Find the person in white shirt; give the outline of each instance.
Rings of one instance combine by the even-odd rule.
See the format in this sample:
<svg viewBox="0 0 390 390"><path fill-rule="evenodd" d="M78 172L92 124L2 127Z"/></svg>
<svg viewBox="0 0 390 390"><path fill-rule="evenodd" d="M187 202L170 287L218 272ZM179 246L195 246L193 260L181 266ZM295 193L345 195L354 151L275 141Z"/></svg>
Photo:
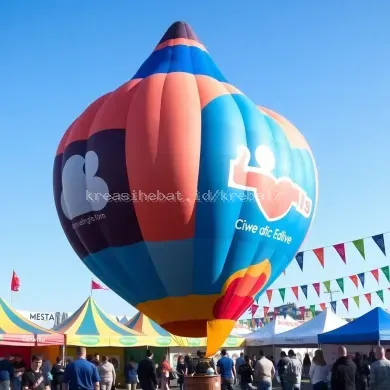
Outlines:
<svg viewBox="0 0 390 390"><path fill-rule="evenodd" d="M272 390L272 381L275 375L275 369L273 364L270 360L266 358L262 350L260 350L260 359L256 363L253 376L254 376L254 381L257 382L257 390Z"/></svg>
<svg viewBox="0 0 390 390"><path fill-rule="evenodd" d="M323 351L321 350L316 350L314 356L312 363L310 367L309 374L310 379L313 386L313 390L328 390L328 383L329 367L326 362L324 358Z"/></svg>

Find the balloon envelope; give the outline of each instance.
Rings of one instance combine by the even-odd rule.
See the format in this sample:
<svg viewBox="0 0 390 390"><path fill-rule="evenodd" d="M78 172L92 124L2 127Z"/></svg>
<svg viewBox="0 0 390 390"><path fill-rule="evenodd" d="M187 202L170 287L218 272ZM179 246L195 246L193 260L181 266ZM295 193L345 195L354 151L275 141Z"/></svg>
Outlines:
<svg viewBox="0 0 390 390"><path fill-rule="evenodd" d="M178 21L169 28L155 49L130 81L93 102L71 125L60 142L54 164L54 194L58 215L69 242L87 267L121 297L173 334L188 337L209 337L209 352L219 347L232 329L236 320L248 309L255 297L274 281L294 257L306 235L313 217L317 196L317 174L314 160L308 145L297 129L281 116L267 109L259 107L226 80L204 47L188 25Z"/></svg>

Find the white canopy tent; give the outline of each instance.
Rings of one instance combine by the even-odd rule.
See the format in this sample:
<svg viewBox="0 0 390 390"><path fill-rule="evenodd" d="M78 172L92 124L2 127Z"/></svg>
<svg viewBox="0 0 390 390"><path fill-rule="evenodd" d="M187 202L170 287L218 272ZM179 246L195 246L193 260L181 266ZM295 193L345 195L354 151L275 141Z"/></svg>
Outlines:
<svg viewBox="0 0 390 390"><path fill-rule="evenodd" d="M295 328L301 324L299 322L294 320L292 317L288 316L285 318L279 316L263 327L256 331L250 334L245 336L245 342L246 346L259 346L274 345L274 336L278 334L284 334L281 332L286 332Z"/></svg>
<svg viewBox="0 0 390 390"><path fill-rule="evenodd" d="M305 346L318 345L318 335L340 327L346 324L347 322L332 312L331 309L327 309L319 314L311 320L292 330L274 336L274 345L281 346L288 346L292 345L297 346Z"/></svg>

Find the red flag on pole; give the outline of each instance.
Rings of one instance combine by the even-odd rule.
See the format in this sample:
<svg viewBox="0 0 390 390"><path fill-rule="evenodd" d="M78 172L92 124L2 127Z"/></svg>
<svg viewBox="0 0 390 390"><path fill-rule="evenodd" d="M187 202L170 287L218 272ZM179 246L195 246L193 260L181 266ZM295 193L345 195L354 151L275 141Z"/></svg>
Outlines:
<svg viewBox="0 0 390 390"><path fill-rule="evenodd" d="M20 282L19 278L15 272L14 270L13 272L11 282L11 291L14 292L18 292L20 287Z"/></svg>
<svg viewBox="0 0 390 390"><path fill-rule="evenodd" d="M108 288L98 283L93 280L91 282L91 290L108 290Z"/></svg>

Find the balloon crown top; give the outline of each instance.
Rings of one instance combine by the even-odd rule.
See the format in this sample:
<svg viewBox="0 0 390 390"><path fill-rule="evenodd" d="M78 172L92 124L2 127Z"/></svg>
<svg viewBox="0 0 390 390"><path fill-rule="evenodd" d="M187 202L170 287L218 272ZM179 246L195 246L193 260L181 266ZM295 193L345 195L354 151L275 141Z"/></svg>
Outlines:
<svg viewBox="0 0 390 390"><path fill-rule="evenodd" d="M176 21L178 22L173 23L167 30L159 42L160 45L166 41L173 39L181 39L179 38L190 39L196 41L200 43L199 39L198 38L190 26L186 23L181 21Z"/></svg>

